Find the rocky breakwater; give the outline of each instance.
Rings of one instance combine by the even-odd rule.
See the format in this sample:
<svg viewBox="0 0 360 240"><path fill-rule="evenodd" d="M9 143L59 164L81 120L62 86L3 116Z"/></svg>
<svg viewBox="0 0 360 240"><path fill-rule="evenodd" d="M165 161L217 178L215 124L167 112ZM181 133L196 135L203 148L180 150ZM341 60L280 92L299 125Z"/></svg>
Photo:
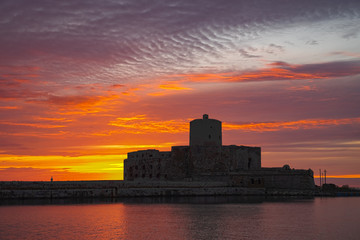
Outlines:
<svg viewBox="0 0 360 240"><path fill-rule="evenodd" d="M226 195L241 195L245 196L256 195L260 196L265 194L265 189L261 188L254 188L234 187L222 182L154 182L120 181L67 181L45 182L19 182L0 182L0 199L45 199L68 198L109 198L132 197L159 196L203 196Z"/></svg>

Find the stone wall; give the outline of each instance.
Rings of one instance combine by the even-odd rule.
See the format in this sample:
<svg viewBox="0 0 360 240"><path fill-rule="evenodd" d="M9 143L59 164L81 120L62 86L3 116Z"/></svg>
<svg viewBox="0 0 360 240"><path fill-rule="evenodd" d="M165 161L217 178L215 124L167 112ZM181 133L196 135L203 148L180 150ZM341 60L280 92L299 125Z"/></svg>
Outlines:
<svg viewBox="0 0 360 240"><path fill-rule="evenodd" d="M264 178L265 188L270 190L271 189L282 189L303 190L314 190L315 188L314 180L313 176L313 172L310 168L309 170L292 169L287 165L283 166L285 167L279 168L263 168L256 174Z"/></svg>
<svg viewBox="0 0 360 240"><path fill-rule="evenodd" d="M249 170L257 170L261 168L261 149L257 147L237 146L233 145L229 146L173 146L171 152L161 152L157 150L145 150L128 153L128 158L124 162L124 180L131 180L139 179L148 180L182 180L196 177L204 175L208 175L227 174L240 171Z"/></svg>
<svg viewBox="0 0 360 240"><path fill-rule="evenodd" d="M124 160L124 179L127 180L141 179L148 180L166 180L167 178L166 170L168 166L168 162L170 161L171 157L171 152L161 152L157 150L152 149L150 150L145 150L133 152L128 153L128 158Z"/></svg>
<svg viewBox="0 0 360 240"><path fill-rule="evenodd" d="M202 196L225 195L264 195L264 189L250 189L239 187L229 186L223 182L185 182L163 181L150 181L146 182L142 181L82 181L70 182L65 181L63 182L0 182L0 200L9 199L46 199L69 198L108 198L131 197L160 196Z"/></svg>
<svg viewBox="0 0 360 240"><path fill-rule="evenodd" d="M231 145L227 146L222 146L222 158L227 164L228 173L229 172L234 172L246 170L259 170L261 167L261 148L259 147L237 146L235 145Z"/></svg>
<svg viewBox="0 0 360 240"><path fill-rule="evenodd" d="M230 182L223 181L219 182L213 181L143 181L139 180L129 181L98 181L54 182L0 182L0 200L9 199L40 199L75 198L79 199L84 198L110 198L133 197L158 196L191 196L240 195L244 196L253 195L313 195L315 192L308 189L294 189L264 188L264 184L255 181L262 178L255 175L244 175L235 175L230 178L234 181ZM242 181L241 185L234 182L237 180ZM254 183L251 183L251 179L254 179Z"/></svg>

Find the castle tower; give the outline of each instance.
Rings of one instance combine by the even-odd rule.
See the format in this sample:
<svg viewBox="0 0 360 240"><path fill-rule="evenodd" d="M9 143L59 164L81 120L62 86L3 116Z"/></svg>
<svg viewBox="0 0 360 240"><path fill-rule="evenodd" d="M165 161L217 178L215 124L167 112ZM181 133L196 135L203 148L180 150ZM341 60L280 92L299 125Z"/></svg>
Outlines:
<svg viewBox="0 0 360 240"><path fill-rule="evenodd" d="M222 132L221 121L214 119L209 119L208 115L204 114L202 119L196 119L190 122L190 146L222 146Z"/></svg>

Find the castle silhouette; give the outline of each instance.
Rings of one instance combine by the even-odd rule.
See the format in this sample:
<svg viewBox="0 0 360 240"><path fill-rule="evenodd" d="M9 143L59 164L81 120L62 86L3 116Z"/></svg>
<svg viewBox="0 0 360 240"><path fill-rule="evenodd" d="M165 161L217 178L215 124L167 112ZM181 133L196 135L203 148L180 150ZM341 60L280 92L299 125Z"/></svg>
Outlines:
<svg viewBox="0 0 360 240"><path fill-rule="evenodd" d="M315 187L312 170L292 169L287 165L280 167L267 168L261 167L261 148L257 147L230 145L226 146L222 145L222 125L221 121L214 119L210 119L208 115L204 114L202 119L196 119L190 122L190 129L189 146L172 146L171 151L161 151L154 149L142 150L128 153L127 157L124 161L124 180L131 182L147 183L162 182L217 182L226 183L230 186L249 188L264 188L268 191L276 190L293 191L304 191L308 190L312 191Z"/></svg>

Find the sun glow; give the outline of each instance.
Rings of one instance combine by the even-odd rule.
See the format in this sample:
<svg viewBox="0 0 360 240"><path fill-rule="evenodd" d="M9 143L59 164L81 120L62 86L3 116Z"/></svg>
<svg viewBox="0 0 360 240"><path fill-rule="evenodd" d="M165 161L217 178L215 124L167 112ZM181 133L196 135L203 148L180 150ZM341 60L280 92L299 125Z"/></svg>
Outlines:
<svg viewBox="0 0 360 240"><path fill-rule="evenodd" d="M111 179L116 179L121 180L123 177L123 160L127 157L124 153L123 155L100 155L78 156L27 156L5 155L0 156L0 161L2 164L0 168L1 180L13 181L14 180L27 180L48 181L52 175L57 180L97 180L102 179L106 180Z"/></svg>

